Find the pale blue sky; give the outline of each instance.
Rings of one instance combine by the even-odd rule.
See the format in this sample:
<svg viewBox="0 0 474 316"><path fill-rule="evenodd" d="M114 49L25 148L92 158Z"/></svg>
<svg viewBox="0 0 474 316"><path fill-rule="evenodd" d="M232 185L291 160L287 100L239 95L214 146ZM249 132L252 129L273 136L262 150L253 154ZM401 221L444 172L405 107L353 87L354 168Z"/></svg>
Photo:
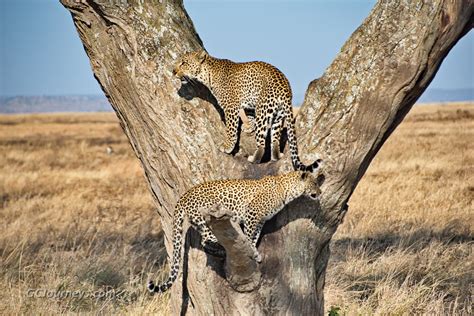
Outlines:
<svg viewBox="0 0 474 316"><path fill-rule="evenodd" d="M310 80L320 76L333 59L345 41L368 14L375 2L367 0L285 1L229 1L217 0L211 1L185 0L185 6L208 50L212 55L237 61L262 60L272 63L283 71L289 78L295 94L296 103L302 97ZM55 0L0 0L0 95L45 95L100 94L100 88L93 77L88 60L74 27L69 13ZM473 72L474 35L472 31L456 45L444 62L430 87L439 89L474 88Z"/></svg>

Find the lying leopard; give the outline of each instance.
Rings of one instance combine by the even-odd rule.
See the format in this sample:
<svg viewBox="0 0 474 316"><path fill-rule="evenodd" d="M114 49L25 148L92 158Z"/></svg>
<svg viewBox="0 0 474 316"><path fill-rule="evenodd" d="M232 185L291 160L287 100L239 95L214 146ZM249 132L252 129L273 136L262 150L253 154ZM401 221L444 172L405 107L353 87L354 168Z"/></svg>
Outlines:
<svg viewBox="0 0 474 316"><path fill-rule="evenodd" d="M160 285L156 285L150 280L147 287L151 293L162 293L169 289L178 276L183 240L183 222L186 217L192 226L198 230L201 236L201 244L206 248L219 242L206 224L200 210L204 208L209 208L217 205L221 205L233 213L233 219L243 225L243 230L254 248L255 260L260 263L261 258L256 249L256 245L264 223L281 210L286 204L303 195L308 196L312 199L317 199L321 193L320 187L324 180L324 176L320 174L316 176L308 172L294 171L289 173L275 176L268 176L257 180L241 179L212 181L197 185L184 194L179 200L176 206L173 221L173 252L170 271L168 279Z"/></svg>
<svg viewBox="0 0 474 316"><path fill-rule="evenodd" d="M282 157L280 150L280 139L284 120L287 124L287 132L292 162L295 170L311 171L319 165L317 161L310 166L306 166L300 161L295 133L292 106L292 92L289 82L283 73L273 66L267 63L258 61L253 62L237 63L224 59L218 59L209 55L203 50L184 54L179 60L172 72L185 83L198 81L205 85L213 94L224 113L226 125L226 139L220 150L228 154L232 153L237 143L239 120L239 110L243 109L247 112L255 113L253 117L249 117L250 124L255 130L255 135L257 148L254 154L248 157L248 161L258 163L262 160L265 150L265 140L270 130L271 142L271 160L276 161Z"/></svg>

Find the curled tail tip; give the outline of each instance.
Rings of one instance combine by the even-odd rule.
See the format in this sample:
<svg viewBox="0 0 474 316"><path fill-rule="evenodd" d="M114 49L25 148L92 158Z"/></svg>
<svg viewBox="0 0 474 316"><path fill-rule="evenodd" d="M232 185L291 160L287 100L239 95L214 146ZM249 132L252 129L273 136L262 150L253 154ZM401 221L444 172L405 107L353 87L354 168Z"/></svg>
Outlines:
<svg viewBox="0 0 474 316"><path fill-rule="evenodd" d="M304 164L299 161L295 162L293 162L293 167L295 171L307 171L307 169L308 167L304 165Z"/></svg>
<svg viewBox="0 0 474 316"><path fill-rule="evenodd" d="M322 159L319 158L315 160L311 166L313 167L313 170L320 168L323 164L323 163Z"/></svg>
<svg viewBox="0 0 474 316"><path fill-rule="evenodd" d="M155 284L151 279L147 284L146 286L151 295L154 295L156 293L160 293L163 291L161 291L159 286Z"/></svg>
<svg viewBox="0 0 474 316"><path fill-rule="evenodd" d="M149 280L147 284L147 288L150 294L153 295L154 295L156 287L153 281L151 280Z"/></svg>
<svg viewBox="0 0 474 316"><path fill-rule="evenodd" d="M297 170L302 171L313 172L317 169L321 167L322 163L322 160L318 158L312 164L307 166L300 162L294 165L294 169Z"/></svg>
<svg viewBox="0 0 474 316"><path fill-rule="evenodd" d="M163 293L170 289L172 285L174 280L168 279L169 280L165 282L160 285L155 285L153 281L148 281L147 286L147 288L150 294L153 295L156 293Z"/></svg>
<svg viewBox="0 0 474 316"><path fill-rule="evenodd" d="M162 293L169 289L170 286L162 285L155 285L153 281L149 280L147 284L147 288L150 294L153 295L156 293Z"/></svg>
<svg viewBox="0 0 474 316"><path fill-rule="evenodd" d="M307 171L311 172L315 172L314 171L322 166L322 160L318 158L319 159L317 159L310 165L306 167Z"/></svg>

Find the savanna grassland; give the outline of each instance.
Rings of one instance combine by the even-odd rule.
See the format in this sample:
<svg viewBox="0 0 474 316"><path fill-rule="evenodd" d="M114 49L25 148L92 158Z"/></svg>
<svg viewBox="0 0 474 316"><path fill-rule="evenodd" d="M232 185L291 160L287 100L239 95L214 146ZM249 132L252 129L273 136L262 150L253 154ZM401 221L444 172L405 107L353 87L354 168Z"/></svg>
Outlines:
<svg viewBox="0 0 474 316"><path fill-rule="evenodd" d="M151 313L167 314L167 295L150 297L143 287L150 276L160 279L167 274L166 256L160 225L141 168L114 115L110 113L92 114L0 115L0 294L0 314L24 313L33 314L80 312L144 314ZM474 104L453 104L441 106L416 106L382 148L352 196L348 214L334 237L326 282L326 309L349 315L384 314L448 314L471 315L474 286Z"/></svg>

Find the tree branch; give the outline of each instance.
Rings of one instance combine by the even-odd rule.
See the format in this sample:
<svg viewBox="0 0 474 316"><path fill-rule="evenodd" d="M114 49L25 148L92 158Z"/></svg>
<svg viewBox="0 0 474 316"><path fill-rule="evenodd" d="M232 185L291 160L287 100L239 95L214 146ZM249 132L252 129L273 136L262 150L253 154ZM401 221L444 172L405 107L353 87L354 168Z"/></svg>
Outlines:
<svg viewBox="0 0 474 316"><path fill-rule="evenodd" d="M239 292L247 292L255 290L260 283L261 276L256 259L260 257L257 250L252 245L248 238L243 232L238 223L232 219L232 214L220 205L215 206L201 210L206 222L226 252L226 256L225 269L226 277L233 289Z"/></svg>

